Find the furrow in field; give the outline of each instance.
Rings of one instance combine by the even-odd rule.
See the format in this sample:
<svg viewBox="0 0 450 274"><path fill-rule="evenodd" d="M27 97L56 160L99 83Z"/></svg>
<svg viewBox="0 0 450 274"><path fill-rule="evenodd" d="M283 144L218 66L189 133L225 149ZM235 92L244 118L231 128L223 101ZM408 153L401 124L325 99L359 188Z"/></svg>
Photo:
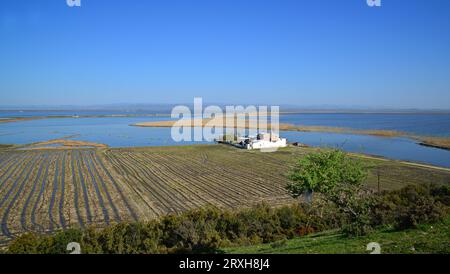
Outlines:
<svg viewBox="0 0 450 274"><path fill-rule="evenodd" d="M285 193L284 185L278 184L275 182L284 181L284 179L280 176L276 177L266 173L265 171L255 170L253 168L253 164L245 163L234 165L225 161L220 161L222 162L211 165L215 167L211 171L219 173L224 175L224 180L228 179L231 183L236 182L234 186L244 190L251 193L261 195L259 196L264 197L268 195L272 196L274 192L276 193L280 192ZM201 166L200 162L194 160L193 163L197 164L197 166ZM225 169L223 166L230 167Z"/></svg>
<svg viewBox="0 0 450 274"><path fill-rule="evenodd" d="M0 154L0 164L4 162L8 157L10 155L8 155L4 153Z"/></svg>
<svg viewBox="0 0 450 274"><path fill-rule="evenodd" d="M124 166L130 171L130 176L133 177L132 181L139 181L146 190L146 192L156 206L155 211L157 208L157 216L165 213L172 212L178 212L172 208L172 206L165 196L164 198L155 187L147 182L148 178L133 174L140 174L145 173L141 167L135 166L130 165L126 160L121 158L122 159L118 159L122 164Z"/></svg>
<svg viewBox="0 0 450 274"><path fill-rule="evenodd" d="M13 158L17 156L16 153L11 153L7 152L9 153L2 153L0 154L1 158L0 163L1 164L0 169L2 169L6 163L10 162Z"/></svg>
<svg viewBox="0 0 450 274"><path fill-rule="evenodd" d="M170 164L166 165L164 169L157 169L162 164L155 160L162 159L155 154L146 154L135 157L153 168L157 174L172 175L178 175L179 179L181 178L183 185L189 188L193 188L203 194L202 196L206 197L211 204L222 204L228 207L232 207L239 202L240 196L220 190L222 189L211 185L211 182L217 181L216 178L211 179L198 172L198 168L196 171L189 170L189 165L186 163L178 161L178 162L171 161Z"/></svg>
<svg viewBox="0 0 450 274"><path fill-rule="evenodd" d="M88 155L88 162L94 172L94 174L98 179L100 181L101 187L106 196L110 206L112 208L114 215L114 219L116 222L120 222L121 220L120 214L111 196L107 186L94 163L95 158L94 157L95 152L89 152Z"/></svg>
<svg viewBox="0 0 450 274"><path fill-rule="evenodd" d="M87 168L88 174L89 174L95 190L99 204L103 214L103 219L106 223L108 226L110 222L108 210L106 208L104 204L103 198L100 192L98 184L96 179L93 174L92 169L88 160L85 159L88 157L84 152L81 153L84 164Z"/></svg>
<svg viewBox="0 0 450 274"><path fill-rule="evenodd" d="M163 213L171 213L169 212L175 213L180 212L180 209L174 205L172 203L170 199L170 194L168 195L158 187L155 183L156 178L148 174L144 167L140 165L132 165L132 159L127 155L122 155L119 160L122 161L123 165L128 167L132 174L136 174L135 179L141 182L144 188L146 188L147 192L151 197L158 209Z"/></svg>
<svg viewBox="0 0 450 274"><path fill-rule="evenodd" d="M194 173L189 175L192 177L196 177L196 173L201 173L211 175L217 174L218 176L214 176L211 178L212 182L226 182L225 188L228 192L228 189L240 192L240 200L248 201L247 197L255 197L255 201L257 202L273 196L274 193L278 193L283 196L287 194L283 186L272 181L283 181L284 178L277 178L277 180L270 180L260 177L267 177L256 173L249 177L248 172L248 164L243 163L236 166L220 163L215 163L209 160L206 165L200 158L190 157L189 161L187 162L185 157L178 156L176 157L166 154L160 156L160 160L164 162L169 168L173 168L176 172L178 168L177 164L184 168L183 171L191 170ZM233 167L229 169L222 169L223 165ZM245 169L241 170L243 166ZM194 167L193 169L189 167Z"/></svg>
<svg viewBox="0 0 450 274"><path fill-rule="evenodd" d="M11 178L11 176L15 174L16 171L21 165L16 162L16 161L23 160L23 159L16 158L11 160L11 164L8 168L2 175L0 178L0 194L4 186L5 188L6 186L7 181ZM12 173L7 173L12 169L10 168L13 168L11 172ZM3 178L7 175L8 175L6 179Z"/></svg>
<svg viewBox="0 0 450 274"><path fill-rule="evenodd" d="M22 229L24 230L28 230L26 224L26 218L27 210L31 200L32 199L34 195L39 182L39 179L41 179L41 175L45 165L49 163L47 163L48 158L48 154L44 154L44 159L42 162L39 166L38 172L36 177L34 180L32 188L26 200L22 210L21 217L21 221Z"/></svg>
<svg viewBox="0 0 450 274"><path fill-rule="evenodd" d="M170 177L171 174L160 170L155 164L151 165L145 165L146 173L155 178L157 178L158 183L160 187L165 190L170 194L171 192L176 197L175 200L180 201L181 209L185 209L197 207L198 205L195 200L188 196L188 194L185 190L181 189L181 185L176 183L176 178ZM133 162L134 160L136 165L140 164L143 165L147 163L142 159L137 159L138 157L134 158L130 158Z"/></svg>
<svg viewBox="0 0 450 274"><path fill-rule="evenodd" d="M271 170L267 168L264 162L255 161L251 161L251 163L249 164L245 162L240 163L241 168L242 167L246 167L245 172L243 175L243 178L251 178L255 176L260 177L264 177L268 179L268 180L279 181L281 176L277 176L269 172L267 172L267 170ZM220 162L222 162L224 166L233 166L233 164L230 159L224 159ZM227 171L234 174L240 174L237 169L233 168L228 168ZM274 168L273 170L280 170L281 167L277 167L279 168ZM262 166L266 167L263 169L259 168ZM241 172L245 170L239 170Z"/></svg>
<svg viewBox="0 0 450 274"><path fill-rule="evenodd" d="M155 163L149 164L139 157L141 155L133 155L137 157L129 157L130 161L135 165L140 167L142 171L146 176L146 178L153 178L153 184L159 191L159 193L166 197L173 207L177 209L177 212L181 212L193 207L195 207L190 198L183 192L178 190L174 182L173 178L168 177L167 175L171 175L159 171Z"/></svg>
<svg viewBox="0 0 450 274"><path fill-rule="evenodd" d="M58 180L60 165L60 160L58 156L55 162L55 171L53 180L53 184L51 197L48 209L49 223L49 230L52 231L55 224L56 224L53 217L53 209L55 201L55 198L58 187Z"/></svg>
<svg viewBox="0 0 450 274"><path fill-rule="evenodd" d="M161 168L156 168L158 173L163 175L175 185L173 186L182 193L185 193L186 199L194 201L194 206L200 206L208 204L214 204L215 202L213 196L215 196L214 193L208 193L204 186L206 186L198 180L196 184L190 185L186 182L192 179L196 180L199 178L189 178L188 174L186 174L186 170L178 169L171 167L173 166L161 164Z"/></svg>
<svg viewBox="0 0 450 274"><path fill-rule="evenodd" d="M4 161L0 167L0 170L3 171L4 171L0 176L0 180L1 182L1 178L4 177L9 170L12 165L14 165L15 161L16 160L18 159L18 155L16 154L11 155L8 159ZM6 171L5 169L9 164L9 167Z"/></svg>
<svg viewBox="0 0 450 274"><path fill-rule="evenodd" d="M20 167L25 163L25 167L20 170L19 173L18 178L22 177L23 175L31 165L32 161L36 158L35 154L34 156L28 158L21 159L20 163L17 163L16 169ZM17 178L13 183L12 185L0 201L0 209L3 208L4 203L5 203L13 191L16 187L18 183L18 182ZM6 184L6 183L12 176L16 172L12 172L8 177L3 183Z"/></svg>
<svg viewBox="0 0 450 274"><path fill-rule="evenodd" d="M220 202L224 205L230 207L236 202L237 202L237 198L229 193L225 193L221 192L218 188L211 187L210 180L201 176L195 175L197 176L192 176L191 172L185 166L181 168L176 168L170 165L163 166L166 170L158 169L154 163L153 168L157 169L157 172L163 174L171 174L177 176L182 181L180 187L187 189L193 189L205 199L207 200L206 204L217 204L219 197L223 197L226 199L220 199Z"/></svg>
<svg viewBox="0 0 450 274"><path fill-rule="evenodd" d="M122 155L118 157L115 156L108 157L109 159L118 172L124 174L122 175L128 183L129 182L130 186L140 198L143 203L153 212L152 216L159 216L164 213L158 204L157 197L154 197L152 193L149 193L147 186L141 177L139 177L135 170L132 169L118 158L123 157Z"/></svg>
<svg viewBox="0 0 450 274"><path fill-rule="evenodd" d="M84 200L85 209L86 211L86 215L88 223L92 223L92 217L91 210L90 206L89 199L88 191L83 173L80 162L80 156L78 152L77 152L75 157L78 170L78 172L82 188Z"/></svg>
<svg viewBox="0 0 450 274"><path fill-rule="evenodd" d="M41 186L37 197L32 209L31 216L31 223L35 231L37 227L41 232L45 231L45 229L42 225L37 223L36 220L36 212L40 203L46 187L48 178L49 170L51 163L52 162L54 157L52 155L51 159L48 159L43 178L42 179Z"/></svg>
<svg viewBox="0 0 450 274"><path fill-rule="evenodd" d="M74 204L76 215L77 215L78 223L82 229L85 225L83 219L81 215L79 203L79 196L78 183L77 185L78 180L77 180L75 164L76 161L74 152L72 152L71 157L71 163L72 183L74 191ZM69 216L70 216L70 210L69 212ZM69 217L69 222L70 222L70 218Z"/></svg>
<svg viewBox="0 0 450 274"><path fill-rule="evenodd" d="M121 189L116 181L108 170L105 166L103 162L96 153L94 159L97 163L99 163L103 171L108 177L112 183L119 194L127 209L133 219L133 220L137 221L138 217L136 213L133 209L128 200L125 196L122 189Z"/></svg>
<svg viewBox="0 0 450 274"><path fill-rule="evenodd" d="M105 156L111 164L115 171L124 178L123 181L128 184L128 188L136 194L139 199L132 200L136 203L137 209L141 212L141 216L145 218L145 217L149 216L147 208L153 213L150 217L154 217L159 216L158 213L157 209L156 211L154 202L149 199L148 195L146 195L146 191L145 187L141 184L135 184L136 179L133 179L128 176L125 171L129 169L116 159L116 156L113 156L111 152L106 151ZM134 196L130 196L131 200Z"/></svg>
<svg viewBox="0 0 450 274"><path fill-rule="evenodd" d="M179 163L179 167L177 166L173 168L174 172L179 169L183 169L183 172L190 174L186 179L185 183L192 185L200 185L203 187L207 187L209 188L207 193L211 193L211 189L217 189L222 194L218 197L228 196L226 200L235 200L230 206L238 204L242 202L242 192L240 188L237 189L233 187L235 181L231 180L226 180L227 175L221 172L218 177L215 171L212 167L204 165L191 165L192 161L189 161L189 163L183 162L183 158L181 161L169 161L172 163ZM168 169L171 169L170 164L166 164ZM163 161L166 156L159 159ZM201 183L202 180L207 180L203 183ZM244 184L238 186L244 186Z"/></svg>
<svg viewBox="0 0 450 274"><path fill-rule="evenodd" d="M59 205L59 212L60 224L64 230L66 227L66 223L64 218L64 214L63 210L65 197L65 177L66 171L65 166L66 156L66 152L64 152L61 170L62 168L61 175L61 191Z"/></svg>
<svg viewBox="0 0 450 274"><path fill-rule="evenodd" d="M6 209L3 214L1 225L2 234L8 238L12 238L12 235L8 227L8 220L9 214L17 199L22 193L22 191L30 175L36 160L37 160L38 156L35 155L33 159L32 159L24 170L25 171L27 171L24 178L20 184L20 186L19 184L19 182L22 176L20 176L16 179L14 184L13 186L8 193L5 198L7 199L14 189L16 189L18 185L19 185L19 187L17 191L10 202L6 208ZM0 207L3 207L3 202L2 204Z"/></svg>
<svg viewBox="0 0 450 274"><path fill-rule="evenodd" d="M270 182L270 180L264 179L260 177L271 177L260 172L253 172L251 165L247 163L243 163L238 165L229 164L223 161L216 163L212 162L206 165L202 163L198 160L194 158L189 161L190 164L194 165L196 169L200 169L205 171L209 171L214 174L218 174L231 185L237 189L241 189L260 195L264 196L268 194L273 194L275 185L271 185L267 186L264 182ZM280 180L279 176L278 178L271 178L274 180ZM278 190L285 189L278 186ZM166 158L170 158L172 156L165 156ZM232 167L230 168L224 168L224 166ZM175 157L174 161L178 162L181 160L177 161Z"/></svg>

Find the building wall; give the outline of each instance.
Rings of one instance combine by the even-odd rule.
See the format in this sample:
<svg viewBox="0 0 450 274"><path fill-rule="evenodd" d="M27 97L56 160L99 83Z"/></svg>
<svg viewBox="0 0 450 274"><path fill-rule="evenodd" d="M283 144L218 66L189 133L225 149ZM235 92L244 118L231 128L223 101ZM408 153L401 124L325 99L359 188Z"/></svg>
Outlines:
<svg viewBox="0 0 450 274"><path fill-rule="evenodd" d="M287 143L286 139L282 138L284 139L278 139L278 141L274 142L267 141L263 140L259 140L255 141L249 145L248 144L247 149L252 149L271 148L287 147Z"/></svg>

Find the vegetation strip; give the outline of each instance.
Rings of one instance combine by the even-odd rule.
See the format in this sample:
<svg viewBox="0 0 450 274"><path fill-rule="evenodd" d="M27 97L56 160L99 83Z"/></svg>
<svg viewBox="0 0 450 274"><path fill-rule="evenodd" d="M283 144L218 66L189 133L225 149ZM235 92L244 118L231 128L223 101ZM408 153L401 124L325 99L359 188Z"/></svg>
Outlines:
<svg viewBox="0 0 450 274"><path fill-rule="evenodd" d="M37 208L39 204L41 197L42 197L47 184L46 185L49 172L50 165L53 160L53 159L48 161L49 164L46 167L46 169L42 180L41 187L33 207L31 214L31 222L33 227L38 227L41 232L43 232L45 231L44 227L36 222L36 214Z"/></svg>
<svg viewBox="0 0 450 274"><path fill-rule="evenodd" d="M84 221L83 220L81 216L79 204L79 193L78 189L76 173L75 164L76 160L75 159L75 153L72 152L71 157L71 164L72 176L72 180L74 191L74 205L78 221L78 223L82 228L85 227ZM70 218L69 221L70 223Z"/></svg>
<svg viewBox="0 0 450 274"><path fill-rule="evenodd" d="M88 157L82 157L83 161L87 168L88 172L89 176L90 175L94 188L97 195L98 200L100 204L100 208L101 208L103 213L104 219L104 220L108 226L110 222L108 210L106 208L104 204L103 198L100 192L99 187L97 183L97 181L92 172L91 167L89 163L86 159Z"/></svg>
<svg viewBox="0 0 450 274"><path fill-rule="evenodd" d="M59 156L55 161L55 171L53 183L53 187L50 201L48 209L49 220L50 222L50 228L49 226L50 231L53 231L53 229L55 222L53 216L53 208L54 206L56 193L58 189L58 181L60 165L60 161Z"/></svg>
<svg viewBox="0 0 450 274"><path fill-rule="evenodd" d="M44 167L47 163L48 159L48 154L44 154L44 159L39 166L39 169L37 175L34 180L32 188L27 198L23 207L21 217L21 221L22 229L26 231L28 229L26 225L26 213L30 202L34 194L39 182L40 177L41 179L41 174Z"/></svg>
<svg viewBox="0 0 450 274"><path fill-rule="evenodd" d="M89 157L88 164L89 164L94 172L95 176L99 179L101 185L107 197L107 199L111 208L112 208L114 214L114 218L116 222L120 222L121 220L121 218L118 210L113 201L106 185L103 179L100 175L97 168L95 168L93 160L93 153L95 152L90 152L88 153Z"/></svg>
<svg viewBox="0 0 450 274"><path fill-rule="evenodd" d="M88 223L92 223L92 216L89 202L87 186L84 178L80 163L80 154L77 150L77 152L74 152L77 166L80 180L83 192L84 201L87 219L88 221Z"/></svg>
<svg viewBox="0 0 450 274"><path fill-rule="evenodd" d="M66 229L66 224L64 216L63 208L64 206L65 188L65 169L66 153L64 153L62 162L61 189L61 193L59 205L59 211L60 223L63 229Z"/></svg>
<svg viewBox="0 0 450 274"><path fill-rule="evenodd" d="M100 160L98 156L96 153L94 160L99 163L101 167L113 184L115 188L119 193L127 208L129 212L133 219L133 220L137 221L138 219L138 217L135 212L130 205L128 200L125 196L122 190L119 186L114 178L113 178L101 159Z"/></svg>
<svg viewBox="0 0 450 274"><path fill-rule="evenodd" d="M16 193L7 207L3 215L1 223L1 228L3 235L7 236L8 238L12 238L12 236L8 228L8 226L7 222L10 211L12 207L15 203L17 199L22 193L22 191L24 187L27 182L32 170L32 166L28 165L27 168L30 167L27 172L25 177L19 187ZM5 198L0 206L1 208L3 205L4 201L7 199L12 192L17 186L19 178L21 178L21 175L15 182L13 186L5 197ZM29 164L34 161L37 157L36 155L34 159L34 160L29 162ZM24 171L26 170L25 168Z"/></svg>
<svg viewBox="0 0 450 274"><path fill-rule="evenodd" d="M17 160L11 158L10 163L12 163L4 173L0 177L0 192L4 186L5 186L7 181L15 172L19 167L19 165L14 165L15 161ZM3 181L2 180L8 173L12 167L14 167L13 171L9 174L7 178ZM9 163L5 163L5 165L7 164Z"/></svg>

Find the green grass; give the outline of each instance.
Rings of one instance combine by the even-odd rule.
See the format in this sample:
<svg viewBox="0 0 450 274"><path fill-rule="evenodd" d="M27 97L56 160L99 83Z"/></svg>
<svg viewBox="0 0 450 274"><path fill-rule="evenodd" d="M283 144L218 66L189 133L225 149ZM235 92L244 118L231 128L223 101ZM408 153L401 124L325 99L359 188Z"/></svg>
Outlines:
<svg viewBox="0 0 450 274"><path fill-rule="evenodd" d="M352 253L363 254L367 254L371 252L366 250L367 243L376 242L381 245L381 253L392 254L441 253L446 254L450 254L450 216L442 223L431 225L423 225L416 229L401 231L378 231L364 237L348 238L340 234L336 231L331 231L313 234L285 241L281 241L270 244L266 244L241 247L227 248L223 250L225 253L240 254L348 254Z"/></svg>
<svg viewBox="0 0 450 274"><path fill-rule="evenodd" d="M0 150L4 150L13 148L15 147L14 145L6 144L0 144Z"/></svg>

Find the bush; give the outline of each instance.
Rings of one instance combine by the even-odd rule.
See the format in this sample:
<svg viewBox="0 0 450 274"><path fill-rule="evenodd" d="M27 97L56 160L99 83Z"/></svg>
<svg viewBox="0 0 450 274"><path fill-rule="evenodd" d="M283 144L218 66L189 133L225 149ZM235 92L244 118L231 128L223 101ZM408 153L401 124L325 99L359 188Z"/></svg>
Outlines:
<svg viewBox="0 0 450 274"><path fill-rule="evenodd" d="M439 186L433 185L429 185L430 193L435 199L437 201L441 203L446 206L450 206L450 187L449 185Z"/></svg>
<svg viewBox="0 0 450 274"><path fill-rule="evenodd" d="M347 156L347 154L339 150L332 150L328 151L321 151L317 153L312 153L299 160L294 168L289 175L289 178L292 182L288 184L287 189L291 194L295 198L305 193L313 192L326 193L330 193L340 185L345 185L360 186L367 176L367 172L362 163Z"/></svg>
<svg viewBox="0 0 450 274"><path fill-rule="evenodd" d="M448 208L439 201L445 201L448 197L445 188L440 188L433 186L411 185L402 189L394 191L382 193L377 201L372 218L373 225L390 225L397 229L403 229L414 228L420 224L437 222L443 220L448 213Z"/></svg>
<svg viewBox="0 0 450 274"><path fill-rule="evenodd" d="M101 229L90 227L84 230L70 229L51 236L39 236L35 234L26 233L12 241L8 248L8 253L44 254L67 253L66 249L68 242L80 242L82 253L89 254L103 253L108 254L193 253L217 253L221 247L276 242L275 246L279 246L287 239L329 229L340 228L349 235L363 235L380 226L390 226L400 229L410 228L422 223L431 223L439 221L448 213L448 208L441 201L448 199L448 189L432 186L410 186L400 190L375 195L369 191L349 192L339 190L334 202L322 199L316 199L310 204L302 203L273 208L265 204L237 211L223 210L211 207L193 210L180 215L169 215L144 223L120 223Z"/></svg>
<svg viewBox="0 0 450 274"><path fill-rule="evenodd" d="M59 254L70 253L67 250L67 244L71 242L76 242L80 243L83 232L78 229L72 228L56 233L52 238L51 236L51 241L46 242L41 242L40 246L41 252L49 254Z"/></svg>
<svg viewBox="0 0 450 274"><path fill-rule="evenodd" d="M351 158L344 152L337 150L331 150L310 154L299 160L289 177L292 182L286 187L294 198L306 193L320 192L326 199L334 203L337 208L346 221L346 223L343 227L343 232L349 235L364 235L371 231L370 222L370 210L371 206L369 196L360 197L362 192L361 187L363 181L367 175L366 169L361 162Z"/></svg>
<svg viewBox="0 0 450 274"><path fill-rule="evenodd" d="M40 238L40 237L35 234L31 233L25 233L17 238L9 245L8 249L8 253L15 254L35 254L39 253L38 250L39 243L41 239Z"/></svg>
<svg viewBox="0 0 450 274"><path fill-rule="evenodd" d="M102 229L88 228L83 231L76 229L72 229L60 232L52 236L38 236L34 234L25 234L14 240L9 247L9 253L42 253L46 254L59 253L67 253L66 247L69 242L79 242L82 248L82 253L91 254L103 253L107 254L166 253L215 253L221 247L233 245L265 243L281 240L299 235L330 228L322 216L314 216L319 211L309 210L313 215L307 215L309 205L295 205L273 208L265 204L261 204L254 207L237 211L220 210L216 208L205 208L192 210L180 215L168 215L156 220L145 223L121 223Z"/></svg>
<svg viewBox="0 0 450 274"><path fill-rule="evenodd" d="M345 223L342 227L342 232L349 236L361 236L366 235L372 232L374 228L372 220L373 209L375 202L373 194L369 191L360 190L354 194L352 193L347 195L341 194L344 196L340 202L335 202L340 205L337 207L343 212L346 219Z"/></svg>

